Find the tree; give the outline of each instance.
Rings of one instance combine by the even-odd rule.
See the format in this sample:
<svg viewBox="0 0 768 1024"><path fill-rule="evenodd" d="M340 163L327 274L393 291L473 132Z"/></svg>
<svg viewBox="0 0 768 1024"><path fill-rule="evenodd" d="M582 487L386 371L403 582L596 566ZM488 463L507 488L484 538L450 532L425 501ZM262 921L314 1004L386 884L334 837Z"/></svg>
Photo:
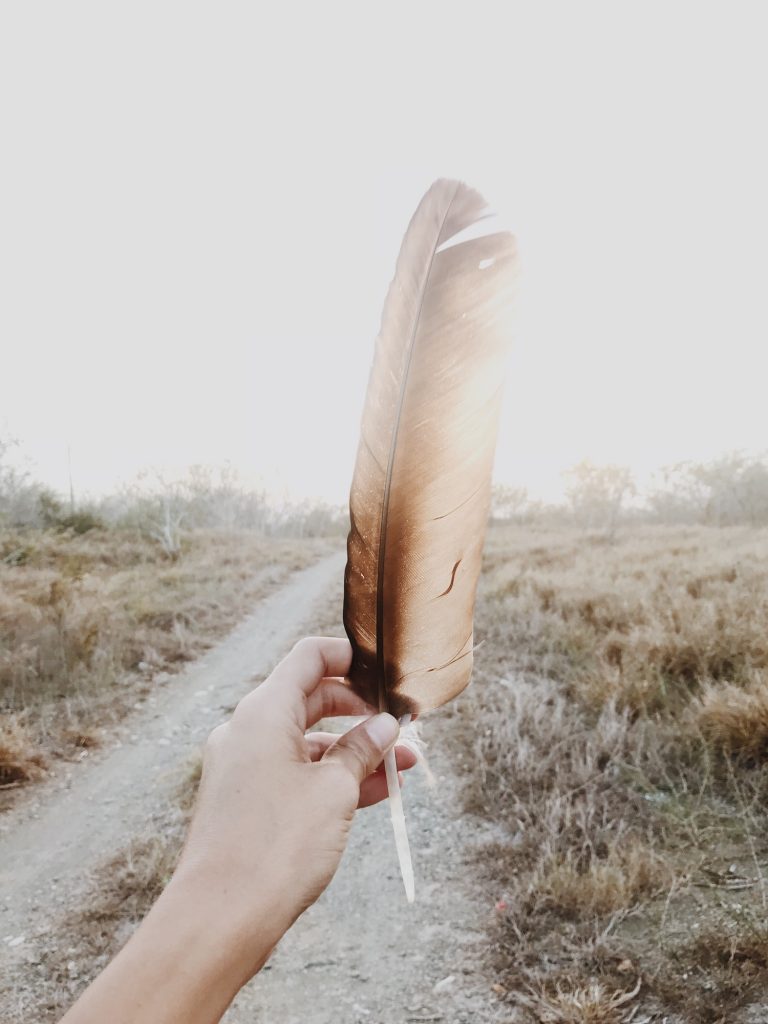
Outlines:
<svg viewBox="0 0 768 1024"><path fill-rule="evenodd" d="M630 470L626 467L611 464L599 466L585 460L568 470L564 474L570 482L566 489L566 495L575 518L585 529L601 529L610 537L614 536L625 498L637 493Z"/></svg>
<svg viewBox="0 0 768 1024"><path fill-rule="evenodd" d="M493 484L491 499L491 518L502 520L515 520L519 521L527 519L532 511L536 511L536 504L530 501L527 489L523 487L516 487L500 484Z"/></svg>
<svg viewBox="0 0 768 1024"><path fill-rule="evenodd" d="M187 515L188 503L185 499L183 483L169 479L159 470L141 472L135 483L123 487L118 495L102 504L102 513L116 524L134 528L158 542L167 556L175 560L181 552L181 527Z"/></svg>
<svg viewBox="0 0 768 1024"><path fill-rule="evenodd" d="M768 524L768 456L749 456L739 452L734 452L706 463L682 462L662 470L662 484L649 495L648 504L655 516L665 522L702 522L718 526L746 523L755 526Z"/></svg>
<svg viewBox="0 0 768 1024"><path fill-rule="evenodd" d="M759 525L768 522L768 466L764 458L747 456L742 453L735 452L706 464L694 464L691 468L692 475L707 491L705 511L705 520L719 526L740 523Z"/></svg>
<svg viewBox="0 0 768 1024"><path fill-rule="evenodd" d="M31 479L29 471L13 459L13 454L18 447L18 441L12 438L0 438L0 522L16 527L42 526L39 502L43 489Z"/></svg>

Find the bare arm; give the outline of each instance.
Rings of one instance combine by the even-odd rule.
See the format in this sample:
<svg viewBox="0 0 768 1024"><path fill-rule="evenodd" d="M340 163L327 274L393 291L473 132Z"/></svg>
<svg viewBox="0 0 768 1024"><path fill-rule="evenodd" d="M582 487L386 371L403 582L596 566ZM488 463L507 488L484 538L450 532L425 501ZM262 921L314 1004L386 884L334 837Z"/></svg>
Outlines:
<svg viewBox="0 0 768 1024"><path fill-rule="evenodd" d="M182 856L171 881L131 940L64 1017L61 1024L205 1024L217 1023L240 988L262 967L280 937L327 886L339 863L356 808L380 801L387 791L380 762L398 735L397 723L390 715L377 715L339 737L305 731L323 717L369 714L373 711L341 681L349 667L351 651L346 639L312 638L300 642L263 684L241 701L229 722L213 731L208 741L198 802ZM398 748L398 767L409 768L415 760L409 750Z"/></svg>

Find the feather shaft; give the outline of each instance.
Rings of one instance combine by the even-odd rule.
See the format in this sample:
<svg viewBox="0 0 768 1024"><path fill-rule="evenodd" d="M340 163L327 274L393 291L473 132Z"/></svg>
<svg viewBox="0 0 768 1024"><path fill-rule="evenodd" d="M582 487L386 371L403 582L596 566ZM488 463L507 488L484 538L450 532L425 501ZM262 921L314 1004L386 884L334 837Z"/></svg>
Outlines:
<svg viewBox="0 0 768 1024"><path fill-rule="evenodd" d="M395 747L387 753L384 760L390 813L394 833L396 850L401 874L408 903L413 903L415 898L415 882L402 798L402 793L396 765ZM411 715L403 715L400 721L401 727L407 726L411 720Z"/></svg>

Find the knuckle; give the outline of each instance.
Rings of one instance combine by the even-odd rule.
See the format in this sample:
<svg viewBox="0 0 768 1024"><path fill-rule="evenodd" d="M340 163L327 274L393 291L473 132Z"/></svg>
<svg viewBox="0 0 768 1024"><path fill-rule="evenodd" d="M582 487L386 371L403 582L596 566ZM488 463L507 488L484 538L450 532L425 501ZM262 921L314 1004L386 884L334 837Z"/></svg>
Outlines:
<svg viewBox="0 0 768 1024"><path fill-rule="evenodd" d="M315 673L320 677L325 673L326 661L321 637L309 636L301 639L293 646L292 655L304 664L308 671Z"/></svg>
<svg viewBox="0 0 768 1024"><path fill-rule="evenodd" d="M240 721L253 713L263 700L263 696L257 688L251 691L241 698L235 706L232 716L232 720Z"/></svg>
<svg viewBox="0 0 768 1024"><path fill-rule="evenodd" d="M242 718L244 714L246 714L250 706L249 697L252 695L248 694L240 699L236 704L232 713L232 718Z"/></svg>
<svg viewBox="0 0 768 1024"><path fill-rule="evenodd" d="M222 723L211 731L207 739L205 747L205 753L210 754L216 751L222 744L225 738L228 728L227 723Z"/></svg>
<svg viewBox="0 0 768 1024"><path fill-rule="evenodd" d="M294 653L304 653L315 652L318 647L317 637L303 637L295 643L292 649Z"/></svg>
<svg viewBox="0 0 768 1024"><path fill-rule="evenodd" d="M320 685L321 712L323 718L331 717L334 710L335 700L335 694L332 687Z"/></svg>
<svg viewBox="0 0 768 1024"><path fill-rule="evenodd" d="M357 769L359 777L362 779L368 774L368 759L366 747L355 738L351 738L346 745L347 750L351 760L353 760Z"/></svg>

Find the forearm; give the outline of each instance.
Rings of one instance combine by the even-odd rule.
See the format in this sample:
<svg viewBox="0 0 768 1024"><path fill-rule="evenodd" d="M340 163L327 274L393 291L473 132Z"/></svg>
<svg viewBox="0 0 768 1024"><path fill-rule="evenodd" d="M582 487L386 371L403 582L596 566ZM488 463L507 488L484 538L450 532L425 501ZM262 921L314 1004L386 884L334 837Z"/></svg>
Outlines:
<svg viewBox="0 0 768 1024"><path fill-rule="evenodd" d="M265 893L260 921L236 921L230 908L237 906L237 899L226 891L227 879L210 876L193 878L183 872L174 878L131 940L65 1016L61 1024L136 1024L216 1024L240 988L260 969L284 929L279 914Z"/></svg>
<svg viewBox="0 0 768 1024"><path fill-rule="evenodd" d="M128 944L86 991L60 1024L217 1024L240 988L259 970L278 941L302 911L314 902L333 876L343 852L356 807L375 803L385 797L385 779L377 770L398 736L397 720L386 714L367 717L373 710L340 681L350 668L351 648L346 641L320 637L300 643L259 688L240 701L231 720L213 731L206 746L203 773L194 815L179 866L171 882ZM313 733L311 744L305 734L323 717L366 715L366 720L342 735ZM412 766L416 758L403 747L396 756L399 771Z"/></svg>

